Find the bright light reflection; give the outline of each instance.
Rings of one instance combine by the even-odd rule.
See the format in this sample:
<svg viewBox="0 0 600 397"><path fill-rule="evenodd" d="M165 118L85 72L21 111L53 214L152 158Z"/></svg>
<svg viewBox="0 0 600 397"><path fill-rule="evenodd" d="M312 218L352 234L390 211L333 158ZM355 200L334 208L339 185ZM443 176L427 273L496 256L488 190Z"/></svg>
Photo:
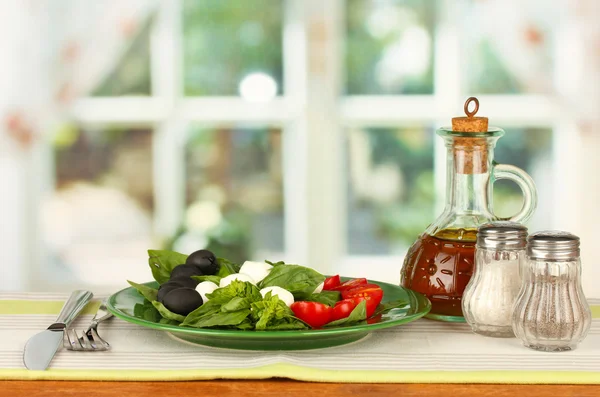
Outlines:
<svg viewBox="0 0 600 397"><path fill-rule="evenodd" d="M272 77L264 73L250 73L242 79L239 85L239 93L244 99L250 102L267 102L275 98L277 91L277 83Z"/></svg>

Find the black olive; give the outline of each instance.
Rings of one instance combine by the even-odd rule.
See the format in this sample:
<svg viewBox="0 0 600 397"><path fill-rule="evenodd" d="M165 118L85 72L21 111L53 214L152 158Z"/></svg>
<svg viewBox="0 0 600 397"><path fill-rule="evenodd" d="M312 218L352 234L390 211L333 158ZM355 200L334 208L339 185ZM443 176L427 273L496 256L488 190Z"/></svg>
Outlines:
<svg viewBox="0 0 600 397"><path fill-rule="evenodd" d="M180 282L176 281L168 281L159 286L157 297L157 301L163 303L164 297L167 293L177 288L190 287L186 282Z"/></svg>
<svg viewBox="0 0 600 397"><path fill-rule="evenodd" d="M177 288L167 293L164 298L163 303L166 308L172 312L178 314L185 316L203 304L203 301L200 295L195 289L189 288Z"/></svg>
<svg viewBox="0 0 600 397"><path fill-rule="evenodd" d="M195 288L199 283L200 282L190 277L184 277L180 276L178 277L172 278L168 281L170 282L174 282L178 284L180 284L184 287L189 288Z"/></svg>
<svg viewBox="0 0 600 397"><path fill-rule="evenodd" d="M197 266L204 275L215 275L219 269L219 265L217 260L214 254L207 250L199 250L189 255L186 261L186 265L193 265Z"/></svg>
<svg viewBox="0 0 600 397"><path fill-rule="evenodd" d="M182 264L175 267L173 269L170 276L171 279L179 277L183 277L200 276L204 274L199 267L195 265L186 264Z"/></svg>

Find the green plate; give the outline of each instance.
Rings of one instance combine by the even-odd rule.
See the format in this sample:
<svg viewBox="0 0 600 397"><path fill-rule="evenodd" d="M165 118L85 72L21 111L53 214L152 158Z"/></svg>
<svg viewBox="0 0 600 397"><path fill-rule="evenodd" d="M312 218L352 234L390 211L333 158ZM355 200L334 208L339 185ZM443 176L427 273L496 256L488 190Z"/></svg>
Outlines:
<svg viewBox="0 0 600 397"><path fill-rule="evenodd" d="M213 347L250 350L304 350L331 347L346 344L362 339L374 330L396 326L414 321L426 315L431 308L431 302L423 295L396 285L375 281L369 281L381 286L384 292L382 303L402 299L408 302L405 307L394 309L383 315L380 319L368 324L315 330L263 331L258 331L203 329L163 324L138 317L134 315L134 308L136 304L143 304L144 298L132 287L121 290L110 297L107 303L108 310L118 317L126 321L143 326L165 331L180 339L194 343ZM157 282L149 282L144 284L155 288L159 287Z"/></svg>

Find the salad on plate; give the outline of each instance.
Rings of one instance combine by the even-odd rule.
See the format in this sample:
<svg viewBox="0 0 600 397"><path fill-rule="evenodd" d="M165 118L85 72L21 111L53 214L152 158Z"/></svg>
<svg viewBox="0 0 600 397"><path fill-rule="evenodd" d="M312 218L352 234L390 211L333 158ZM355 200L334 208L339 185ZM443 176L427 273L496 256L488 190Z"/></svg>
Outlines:
<svg viewBox="0 0 600 397"><path fill-rule="evenodd" d="M159 285L157 289L147 285L128 281L145 299L144 304L135 304L136 316L165 324L196 328L231 329L254 331L285 330L305 330L365 324L376 322L388 311L405 306L408 302L401 300L381 304L384 293L379 285L368 282L366 278L356 278L343 281L339 275L328 277L308 267L280 262L261 262L247 261L240 265L215 256L212 252L202 249L188 255L168 250L149 250L149 264L154 278Z"/></svg>

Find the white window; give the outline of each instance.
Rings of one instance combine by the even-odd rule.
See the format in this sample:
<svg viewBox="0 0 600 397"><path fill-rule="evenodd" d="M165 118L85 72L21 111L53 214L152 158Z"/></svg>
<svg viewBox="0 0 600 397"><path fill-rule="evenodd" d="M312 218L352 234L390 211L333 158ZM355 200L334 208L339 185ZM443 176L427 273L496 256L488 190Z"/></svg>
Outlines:
<svg viewBox="0 0 600 397"><path fill-rule="evenodd" d="M188 252L207 246L232 259L281 259L309 265L326 272L398 282L403 255L420 232L438 215L444 200L445 151L434 131L461 113L465 98L476 94L490 123L508 131L496 148L496 161L524 167L537 182L541 200L530 230L561 228L580 234L585 245L592 236L575 202L581 199L586 169L575 165L585 144L576 121L546 89L555 85L566 66L561 64L560 29L514 7L485 8L487 2L418 0L309 0L211 1L163 0L156 15L123 58L121 64L92 97L82 99L73 107L73 124L58 131L37 155L40 180L36 225L29 235L35 263L29 273L32 289L66 289L85 284L110 291L132 278L143 281L149 278L144 250L163 246ZM511 183L498 183L495 190L495 211L508 216L520 207L520 192ZM597 253L584 249L586 275L600 274ZM502 20L515 30L495 25L490 16ZM588 282L586 292L600 296L599 289Z"/></svg>

